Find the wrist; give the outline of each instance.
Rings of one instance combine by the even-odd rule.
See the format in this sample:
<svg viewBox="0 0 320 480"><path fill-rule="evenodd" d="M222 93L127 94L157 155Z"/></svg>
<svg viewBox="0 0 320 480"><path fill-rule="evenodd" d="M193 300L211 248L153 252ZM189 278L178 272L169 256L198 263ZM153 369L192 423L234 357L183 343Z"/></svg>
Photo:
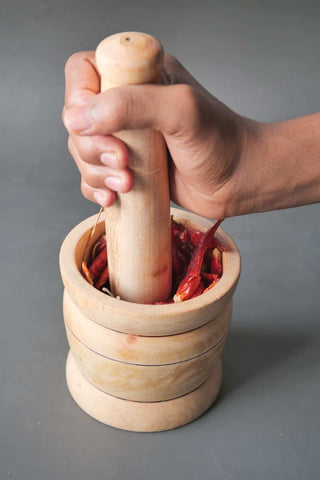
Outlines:
<svg viewBox="0 0 320 480"><path fill-rule="evenodd" d="M233 199L231 207L231 215L237 215L293 207L313 203L320 202L320 113L288 121L270 124L250 121L244 119L245 131L245 140L239 165L233 179Z"/></svg>

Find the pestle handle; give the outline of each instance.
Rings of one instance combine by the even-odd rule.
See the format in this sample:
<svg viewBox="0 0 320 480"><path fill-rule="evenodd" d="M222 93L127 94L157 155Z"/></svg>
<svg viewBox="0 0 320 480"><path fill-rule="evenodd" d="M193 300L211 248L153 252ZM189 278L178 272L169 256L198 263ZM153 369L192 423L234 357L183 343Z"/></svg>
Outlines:
<svg viewBox="0 0 320 480"><path fill-rule="evenodd" d="M164 140L159 132L144 129L118 132L114 134L127 145L129 152L129 167L133 174L134 186L130 192L123 194L117 194L115 202L112 206L105 209L106 223L106 234L108 246L108 259L111 288L114 294L124 300L137 303L151 303L165 300L170 296L172 263L171 257L170 204L166 148ZM101 42L96 51L96 59L101 78L101 92L113 87L134 84L159 83L161 70L163 65L163 50L161 45L153 36L136 32L126 32L110 36Z"/></svg>

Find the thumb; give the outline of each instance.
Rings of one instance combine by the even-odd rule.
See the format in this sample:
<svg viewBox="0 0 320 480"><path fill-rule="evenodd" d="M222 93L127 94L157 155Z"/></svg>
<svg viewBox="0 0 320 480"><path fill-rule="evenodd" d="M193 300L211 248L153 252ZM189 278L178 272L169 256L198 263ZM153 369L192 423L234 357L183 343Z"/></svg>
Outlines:
<svg viewBox="0 0 320 480"><path fill-rule="evenodd" d="M169 134L179 131L182 126L188 106L188 98L192 97L191 86L181 84L168 86L158 85L132 85L112 88L102 93L97 95L84 105L69 107L64 114L64 122L69 132L81 135L108 135L122 130L141 129L148 128L160 131L164 134Z"/></svg>

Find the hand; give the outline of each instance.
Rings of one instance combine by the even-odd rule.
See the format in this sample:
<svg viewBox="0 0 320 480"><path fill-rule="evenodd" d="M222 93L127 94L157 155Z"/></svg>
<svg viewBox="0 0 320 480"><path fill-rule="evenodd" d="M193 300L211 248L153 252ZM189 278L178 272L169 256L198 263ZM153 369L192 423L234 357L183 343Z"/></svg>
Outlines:
<svg viewBox="0 0 320 480"><path fill-rule="evenodd" d="M114 201L114 192L128 192L132 187L133 181L128 164L129 158L126 146L111 134L120 130L136 128L152 128L162 132L170 152L170 188L172 200L179 205L202 215L214 218L223 217L229 214L228 207L232 193L231 180L242 155L246 134L246 126L245 121L208 93L184 68L178 61L169 55L165 56L165 69L163 73L164 86L154 85L120 87L99 94L99 76L96 71L94 52L82 52L71 56L66 65L66 96L63 118L69 133L69 149L80 171L82 178L82 192L85 197L107 207Z"/></svg>
<svg viewBox="0 0 320 480"><path fill-rule="evenodd" d="M100 80L95 66L94 52L81 52L71 56L66 65L66 93L63 119L69 134L69 149L80 171L82 192L85 197L107 207L113 203L116 192L128 193L133 184L126 145L111 135L119 130L149 128L162 132L170 153L169 172L171 199L180 206L209 218L218 218L294 206L319 201L320 183L319 154L319 114L295 120L272 124L263 124L239 116L205 90L185 69L176 59L166 54L163 76L163 85L146 85L117 87L99 94Z"/></svg>

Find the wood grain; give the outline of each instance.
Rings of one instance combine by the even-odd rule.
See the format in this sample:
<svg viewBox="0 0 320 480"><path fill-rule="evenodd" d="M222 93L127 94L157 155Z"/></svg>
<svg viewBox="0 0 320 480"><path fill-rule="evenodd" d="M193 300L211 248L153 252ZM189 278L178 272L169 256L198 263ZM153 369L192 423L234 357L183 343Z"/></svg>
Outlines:
<svg viewBox="0 0 320 480"><path fill-rule="evenodd" d="M115 134L127 145L130 157L129 162L130 169L133 175L134 185L130 192L123 194L117 194L115 203L106 209L106 233L108 245L108 257L111 288L114 293L124 300L137 303L151 303L157 301L164 301L168 298L171 288L171 249L168 176L166 147L162 136L156 131L144 129L119 132ZM101 74L101 92L116 86L159 82L163 61L163 49L159 42L150 35L134 32L126 32L108 37L99 44L96 53L97 66Z"/></svg>

